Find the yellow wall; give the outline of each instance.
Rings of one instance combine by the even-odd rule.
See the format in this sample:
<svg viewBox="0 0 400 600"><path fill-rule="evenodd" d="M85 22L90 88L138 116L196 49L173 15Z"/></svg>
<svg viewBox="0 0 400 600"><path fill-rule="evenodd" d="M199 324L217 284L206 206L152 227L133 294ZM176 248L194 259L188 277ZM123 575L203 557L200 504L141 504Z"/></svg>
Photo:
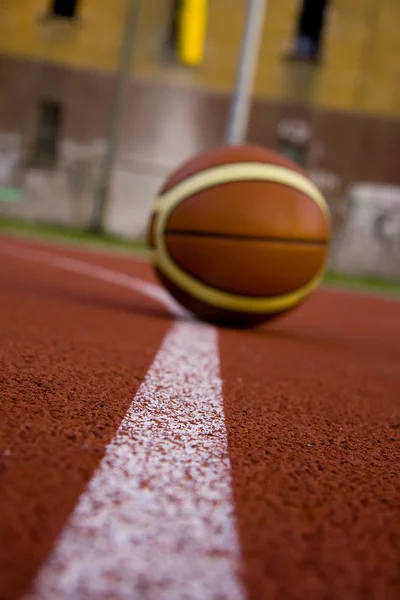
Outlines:
<svg viewBox="0 0 400 600"><path fill-rule="evenodd" d="M126 9L126 0L118 0L98 2L98 0L81 0L82 9L79 13L79 21L71 26L66 20L64 25L46 22L41 19L49 4L46 0L6 0L5 5L0 7L0 52L12 53L33 58L60 62L74 66L84 66L111 69L115 67L118 54L118 47L117 43Z"/></svg>
<svg viewBox="0 0 400 600"><path fill-rule="evenodd" d="M400 117L400 36L397 31L400 20L400 0L334 0L326 33L324 65L317 67L287 63L282 57L291 40L297 7L297 0L270 0L264 33L256 84L256 93L263 97L305 102L330 109L353 110ZM82 0L78 24L69 26L44 23L40 19L48 4L46 0L8 0L0 4L0 52L59 62L72 66L114 70L117 64L120 39L128 0ZM162 43L169 17L170 0L142 0L142 12L132 68L137 76L163 78L173 81L225 91L230 91L233 82L246 0L210 0L208 36L204 63L198 68L194 69L166 63L162 53Z"/></svg>

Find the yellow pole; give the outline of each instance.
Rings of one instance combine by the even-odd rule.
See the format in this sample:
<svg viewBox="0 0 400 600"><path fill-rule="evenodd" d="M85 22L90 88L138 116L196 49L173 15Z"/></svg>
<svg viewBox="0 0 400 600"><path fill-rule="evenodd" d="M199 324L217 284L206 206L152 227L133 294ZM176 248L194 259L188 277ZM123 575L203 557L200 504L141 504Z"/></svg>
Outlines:
<svg viewBox="0 0 400 600"><path fill-rule="evenodd" d="M207 26L208 0L183 0L182 7L178 20L178 56L180 61L185 64L192 67L198 66L202 62L204 55Z"/></svg>

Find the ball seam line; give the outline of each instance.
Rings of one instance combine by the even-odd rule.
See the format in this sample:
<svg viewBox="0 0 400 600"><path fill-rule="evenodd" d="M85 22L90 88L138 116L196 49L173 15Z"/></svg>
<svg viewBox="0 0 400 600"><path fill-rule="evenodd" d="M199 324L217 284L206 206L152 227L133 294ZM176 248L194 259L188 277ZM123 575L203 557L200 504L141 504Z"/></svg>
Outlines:
<svg viewBox="0 0 400 600"><path fill-rule="evenodd" d="M281 243L291 245L316 246L327 246L330 241L322 239L290 238L272 236L254 236L247 234L233 234L217 232L194 230L165 229L165 234L174 237L185 237L185 236L198 238L241 241L258 242Z"/></svg>

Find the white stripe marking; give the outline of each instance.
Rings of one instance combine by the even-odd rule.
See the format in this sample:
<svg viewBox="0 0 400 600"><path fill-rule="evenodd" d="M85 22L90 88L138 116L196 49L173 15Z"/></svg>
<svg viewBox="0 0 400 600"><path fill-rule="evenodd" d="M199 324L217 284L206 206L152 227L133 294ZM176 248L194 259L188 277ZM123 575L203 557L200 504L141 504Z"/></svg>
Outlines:
<svg viewBox="0 0 400 600"><path fill-rule="evenodd" d="M219 598L240 599L245 597L239 578L240 553L235 528L230 472L223 412L222 387L219 371L217 332L215 328L192 323L177 323L168 334L114 439L108 447L101 464L79 502L51 555L39 574L32 592L26 596L26 600L136 600L203 600Z"/></svg>
<svg viewBox="0 0 400 600"><path fill-rule="evenodd" d="M46 251L21 248L6 243L0 245L0 251L5 255L32 261L38 263L81 274L130 289L145 295L162 304L173 316L177 317L190 316L190 314L183 308L161 287L155 284L109 269L79 260L52 254Z"/></svg>

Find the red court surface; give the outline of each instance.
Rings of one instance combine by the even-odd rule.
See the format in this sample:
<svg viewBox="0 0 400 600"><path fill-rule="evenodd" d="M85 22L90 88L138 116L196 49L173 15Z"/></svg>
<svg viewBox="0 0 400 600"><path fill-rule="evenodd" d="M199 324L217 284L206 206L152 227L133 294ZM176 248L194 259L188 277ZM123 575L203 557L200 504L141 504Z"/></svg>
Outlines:
<svg viewBox="0 0 400 600"><path fill-rule="evenodd" d="M164 599L368 600L400 599L400 302L333 291L319 291L301 308L275 323L248 331L220 330L171 314L161 299L125 285L131 278L156 285L148 263L129 258L0 237L0 599ZM110 273L126 275L126 279L113 284Z"/></svg>

